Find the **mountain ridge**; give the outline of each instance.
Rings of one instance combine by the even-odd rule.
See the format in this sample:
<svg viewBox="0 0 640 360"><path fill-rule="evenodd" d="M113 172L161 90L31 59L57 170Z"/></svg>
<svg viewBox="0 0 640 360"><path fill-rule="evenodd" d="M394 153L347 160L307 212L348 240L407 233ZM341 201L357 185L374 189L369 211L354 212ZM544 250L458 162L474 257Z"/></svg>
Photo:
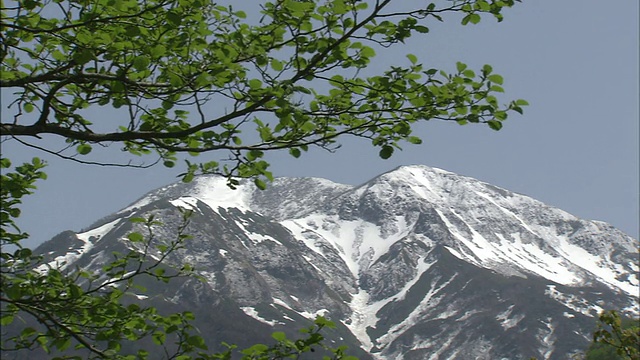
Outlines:
<svg viewBox="0 0 640 360"><path fill-rule="evenodd" d="M153 215L165 223L154 230L167 239L172 237L185 209L193 212L187 232L194 237L167 261L174 264L184 261L192 263L207 282L199 287L187 284L181 289L235 310L233 325L221 314L206 313L201 316L232 329L259 323L272 329L288 329L319 314L329 314L340 326L332 342L344 340L377 359L467 358L472 354L487 354L488 358L527 358L562 359L586 346L595 315L604 308L615 307L629 314L638 315L638 288L637 241L608 224L579 219L562 210L484 182L439 169L416 165L399 167L355 187L317 178L276 178L268 189L260 192L250 182L242 182L232 191L221 176L199 176L190 184L177 183L153 191L83 233L64 233L39 249L52 264L63 261L96 269L112 246L128 247L124 234L137 228L126 219ZM159 297L178 307L182 298L176 289L168 289ZM216 333L225 336L224 326L219 325ZM220 339L241 344L244 339ZM202 329L211 327L201 322Z"/></svg>

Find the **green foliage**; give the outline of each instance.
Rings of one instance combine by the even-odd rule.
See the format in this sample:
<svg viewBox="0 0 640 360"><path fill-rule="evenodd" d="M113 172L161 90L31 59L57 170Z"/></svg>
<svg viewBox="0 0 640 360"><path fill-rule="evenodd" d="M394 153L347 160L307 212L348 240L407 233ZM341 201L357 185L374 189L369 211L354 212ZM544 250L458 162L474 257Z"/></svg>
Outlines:
<svg viewBox="0 0 640 360"><path fill-rule="evenodd" d="M17 252L13 254L2 252L2 261L7 261L22 260L30 257L29 251L21 247L20 241L28 238L28 234L22 232L15 224L15 219L19 217L21 212L18 206L21 202L22 197L33 193L36 188L34 184L38 179L46 179L46 175L42 170L47 165L38 158L34 158L31 163L26 163L16 168L15 172L5 173L12 165L10 160L4 157L0 159L0 169L2 169L2 173L0 177L1 184L0 189L0 200L2 205L0 208L0 236L3 246L13 245L19 248Z"/></svg>
<svg viewBox="0 0 640 360"><path fill-rule="evenodd" d="M28 236L15 227L15 220L19 215L17 208L21 198L35 189L35 181L46 177L41 170L45 165L37 158L32 163L24 164L13 171L2 175L2 243L0 324L7 327L15 322L23 323L28 317L39 325L22 327L18 335L2 335L2 351L22 350L39 348L48 353L85 350L83 358L118 359L147 359L151 349L139 349L135 354L122 353L123 345L147 338L177 359L231 359L237 352L233 346L223 353L208 353L204 338L195 334L190 323L194 318L190 312L162 315L154 307L145 307L134 303L124 304L126 296L145 291L135 284L135 280L147 276L166 283L174 277L192 275L192 268L186 264L180 269L168 269L164 264L166 257L178 249L188 236L184 234L191 213L185 210L183 221L174 240L166 241L155 237L153 227L161 224L152 217L147 219L135 218L131 222L140 226L140 231L131 232L126 236L130 250L127 254L114 253L114 260L104 266L96 273L83 269L67 269L65 264L43 263L43 258L32 255L31 250L20 246L20 241ZM312 327L303 330L303 336L296 340L289 340L284 333L273 333L275 344L269 346L258 344L239 352L245 360L290 358L316 349L324 349L332 355L331 359L354 359L344 354L345 348L330 349L323 345L321 329L335 327L331 322L319 316ZM7 169L12 165L7 159L1 159L2 168ZM11 245L17 248L13 253L4 250ZM79 355L68 355L73 359ZM9 232L12 227L16 232Z"/></svg>
<svg viewBox="0 0 640 360"><path fill-rule="evenodd" d="M123 299L135 288L134 279L145 275L167 282L172 277L189 275L188 267L168 275L158 271L165 257L179 247L184 238L180 232L176 240L165 243L165 250L157 254L158 260L151 263L146 255L155 239L151 227L157 224L153 219L141 220L148 233L146 240L140 233L130 233L129 238L133 250L124 255L114 254L114 260L103 267L98 274L81 269L66 269L64 264L43 263L42 258L33 255L30 250L21 246L20 241L27 237L14 224L20 212L14 211L22 196L31 192L37 179L44 178L44 174L39 170L45 165L36 158L30 163L17 167L14 171L3 174L1 179L2 197L2 246L1 281L1 323L6 326L16 322L23 323L26 317L36 322L38 327L24 327L17 336L2 335L2 351L40 348L46 352L87 349L91 358L120 358L119 353L123 343L135 341L151 336L156 343L163 345L167 334L187 339L191 326L187 323L193 317L188 313L165 316L158 314L155 308L123 304ZM179 342L176 354L187 353L203 346L201 341ZM10 167L10 162L3 159L2 166L6 169ZM141 350L135 357L146 358L147 354ZM4 250L9 246L17 248L13 253ZM11 227L18 232L10 232Z"/></svg>
<svg viewBox="0 0 640 360"><path fill-rule="evenodd" d="M603 311L599 316L599 322L593 336L593 343L586 354L585 360L608 359L640 360L640 320L636 319L622 319L616 311Z"/></svg>
<svg viewBox="0 0 640 360"><path fill-rule="evenodd" d="M334 328L335 324L321 316L318 316L313 325L307 328L300 330L304 335L302 338L295 340L288 339L285 333L281 332L273 332L272 337L276 342L274 345L268 346L264 344L256 344L246 349L240 351L242 360L264 360L298 358L300 354L316 351L318 349L324 350L332 356L324 355L322 360L358 360L352 356L345 355L346 347L330 348L323 344L324 337L321 333L322 328ZM223 356L231 356L235 347L231 346L227 352L217 355L221 359L228 359Z"/></svg>
<svg viewBox="0 0 640 360"><path fill-rule="evenodd" d="M576 354L572 359L581 360L640 360L640 319L621 318L617 311L611 310L604 311L599 315L596 329L593 335L593 341L588 350L584 353ZM531 360L536 360L536 358L531 358Z"/></svg>
<svg viewBox="0 0 640 360"><path fill-rule="evenodd" d="M584 356L584 360L623 360L624 358L618 354L615 348L601 343L594 343L590 348Z"/></svg>
<svg viewBox="0 0 640 360"><path fill-rule="evenodd" d="M0 135L65 158L86 163L102 147L117 143L134 156L154 155L166 167L175 167L179 152L194 156L207 151L228 157L226 161L187 162L183 180L188 182L198 173L216 173L226 175L231 188L239 183L234 177L251 177L260 189L273 177L268 170L267 152L286 149L296 159L313 146L334 151L340 138L350 136L368 139L384 159L391 157L403 142L422 143L412 132L417 123L433 120L485 124L498 131L511 112L523 113L524 99L499 104L504 79L487 64L475 72L459 61L453 73L427 67L412 53L403 61L378 71L370 67L377 53L402 43L411 36L429 34L429 20L442 21L449 14L462 14L462 25L477 24L486 14L501 21L503 8L512 6L514 1L469 0L415 5L415 9L393 10L391 0L372 3L358 0L290 1L262 2L259 20L249 21L246 12L204 0L32 0L1 3L0 87L15 96L10 108L14 116L2 116ZM202 338L191 332L192 313L160 315L155 308L124 304L123 299L136 287L135 280L145 276L168 282L172 277L192 274L189 265L171 270L162 262L189 237L184 233L188 212L175 239L157 239L154 234L155 219L133 219L134 230L126 238L129 253L117 255L97 273L45 262L21 244L28 236L15 225L22 197L33 192L36 180L46 178L39 159L12 169L10 159L2 157L1 195L1 324L11 326L28 318L39 327L24 326L18 335L2 338L2 350L38 348L73 355L75 350L85 350L88 358L145 359L152 351L143 348L134 354L123 354L123 344L145 339L165 349L172 342L172 359L229 359L238 352L232 345L225 353L209 354ZM352 359L343 348L324 348L321 330L334 325L322 317L297 340L290 340L282 332L273 333L274 345L255 345L238 353L245 359L284 359L322 347L334 359ZM31 143L43 135L59 137L67 143L67 154ZM153 250L158 261L146 256Z"/></svg>
<svg viewBox="0 0 640 360"><path fill-rule="evenodd" d="M487 14L502 21L502 9L513 5L514 1L465 0L398 11L390 0L370 4L363 1L328 0L318 2L289 0L261 3L260 20L248 21L246 12L202 0L143 0L51 1L31 0L19 6L3 6L0 23L3 33L1 86L15 93L14 116L0 127L0 135L20 137L53 134L72 144L76 154L86 156L99 149L91 144L123 143L125 150L135 155L156 154L165 166L174 167L177 153L197 154L210 151L229 155L224 165L216 160L188 165L185 180L200 172L271 179L265 153L285 148L296 158L313 146L334 150L340 137L349 135L369 139L382 158L389 158L402 142L419 143L411 135L414 124L430 120L456 121L460 124L483 123L498 131L510 111L522 112L523 99L500 105L496 94L503 92L503 78L486 65L478 72L459 62L455 74L425 67L414 54L407 55L408 61L362 76L362 69L370 67L377 53L402 43L411 36L429 34L429 20L443 21L446 14L463 13L462 25L477 23ZM94 115L106 107L111 118L108 123Z"/></svg>

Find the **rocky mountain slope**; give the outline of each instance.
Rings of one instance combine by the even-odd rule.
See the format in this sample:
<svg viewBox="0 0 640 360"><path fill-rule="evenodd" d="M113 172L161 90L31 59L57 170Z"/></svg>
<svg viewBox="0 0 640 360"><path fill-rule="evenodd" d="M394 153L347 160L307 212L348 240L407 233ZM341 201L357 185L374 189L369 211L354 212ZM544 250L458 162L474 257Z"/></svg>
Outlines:
<svg viewBox="0 0 640 360"><path fill-rule="evenodd" d="M137 228L128 218L154 215L164 223L153 228L157 239L175 238L185 208L193 212L186 232L194 237L167 259L175 265L188 261L207 281L183 280L166 285L147 285L150 293L138 297L164 308L179 309L188 308L196 314L198 328L209 337L212 349L224 342L245 345L268 340L271 331L285 331L292 336L318 314L326 315L340 326L328 336L331 342L349 345L354 354L364 359L530 359L564 359L588 346L598 311L617 308L637 317L640 270L638 263L638 241L605 223L580 219L533 199L470 178L426 166L404 166L355 187L312 178L279 178L263 192L244 182L235 190L228 189L223 178L203 175L188 184L178 183L152 192L121 211L106 218L79 233L65 232L38 248L50 263L96 269L107 261L113 249L131 247L125 235Z"/></svg>

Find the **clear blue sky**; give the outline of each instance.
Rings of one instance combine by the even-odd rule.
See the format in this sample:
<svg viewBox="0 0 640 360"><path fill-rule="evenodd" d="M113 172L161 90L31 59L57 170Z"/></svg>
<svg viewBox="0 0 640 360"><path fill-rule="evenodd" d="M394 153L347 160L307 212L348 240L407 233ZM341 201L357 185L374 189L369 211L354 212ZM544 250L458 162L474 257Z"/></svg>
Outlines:
<svg viewBox="0 0 640 360"><path fill-rule="evenodd" d="M426 66L453 69L456 61L463 61L476 70L484 64L491 64L505 79L506 99L524 98L530 102L524 116L511 116L502 131L496 132L486 127L457 125L434 122L420 125L415 132L424 139L423 145L408 145L389 160L381 160L367 142L344 139L342 148L335 154L313 151L296 160L285 154L271 155L273 173L278 176L315 176L349 184L358 184L400 165L421 164L437 167L472 177L530 196L583 218L607 221L638 239L639 175L639 5L638 1L539 0L524 2L507 11L505 21L498 23L488 18L478 25L462 27L457 19L434 25L426 36L411 39L402 50L416 54ZM20 225L39 243L66 229L78 230L107 215L124 207L148 191L175 181L180 169L155 168L144 170L105 168L64 162L6 142L1 151L15 162L37 155L49 161L48 180L41 183L36 194L25 201ZM379 52L380 66L406 60L400 51ZM7 94L3 94L3 113L7 102Z"/></svg>

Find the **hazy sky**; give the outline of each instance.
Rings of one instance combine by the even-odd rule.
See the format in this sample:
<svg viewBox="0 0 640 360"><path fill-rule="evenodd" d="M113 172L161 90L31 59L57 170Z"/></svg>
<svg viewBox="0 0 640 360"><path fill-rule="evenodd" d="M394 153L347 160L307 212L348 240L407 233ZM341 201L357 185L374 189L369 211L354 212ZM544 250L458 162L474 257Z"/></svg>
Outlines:
<svg viewBox="0 0 640 360"><path fill-rule="evenodd" d="M607 221L638 239L639 183L639 1L623 0L607 2L591 0L526 1L507 11L505 21L498 23L488 17L478 25L462 27L455 19L432 26L429 34L411 39L403 49L379 53L382 63L407 62L401 50L416 54L426 67L440 67L453 71L456 61L463 61L475 70L488 63L505 78L506 99L524 98L530 102L523 116L511 115L499 133L486 127L433 122L422 124L414 130L423 140L423 145L407 145L388 160L378 159L377 152L367 142L344 139L342 148L335 154L313 151L296 160L283 153L269 157L274 175L323 177L341 183L358 184L401 165L422 163L472 177L530 196L582 218ZM109 168L73 164L5 142L1 153L15 162L37 156L49 161L48 180L40 183L37 193L25 200L20 225L32 235L33 243L39 243L66 229L77 231L99 219L126 206L148 191L175 181L180 169L155 168L144 170ZM7 106L7 94L3 94L3 117Z"/></svg>

